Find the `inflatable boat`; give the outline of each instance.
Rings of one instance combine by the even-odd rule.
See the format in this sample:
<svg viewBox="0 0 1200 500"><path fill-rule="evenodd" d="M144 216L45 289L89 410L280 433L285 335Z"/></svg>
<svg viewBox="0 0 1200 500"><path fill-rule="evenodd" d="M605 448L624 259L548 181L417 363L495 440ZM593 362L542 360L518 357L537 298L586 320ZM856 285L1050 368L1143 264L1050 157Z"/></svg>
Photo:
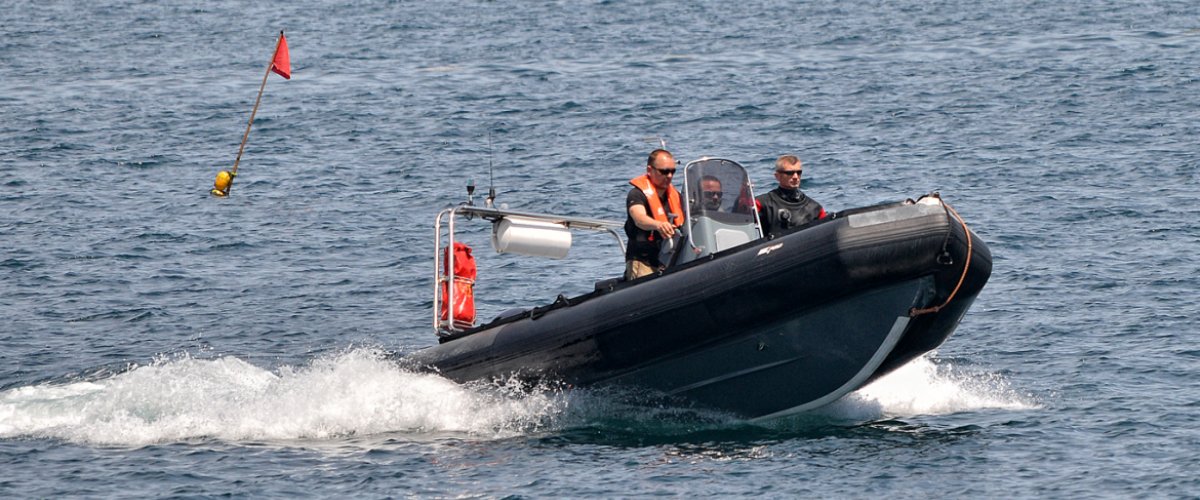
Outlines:
<svg viewBox="0 0 1200 500"><path fill-rule="evenodd" d="M495 250L551 257L565 256L571 230L607 231L621 243L617 222L514 211L468 203L442 211L437 217L435 245L434 325L440 344L408 354L404 361L460 382L516 378L530 382L553 382L575 387L616 386L655 393L687 405L726 411L750 419L770 419L811 410L835 401L942 344L955 329L990 276L992 261L988 248L938 194L839 212L785 234L764 238L745 168L731 160L706 158L689 163L683 170L684 225L664 271L631 281L608 279L597 282L592 292L576 297L559 296L553 303L508 312L476 326L469 302L474 271L463 263L473 258L454 238L455 219L489 221L493 226L492 242ZM725 201L716 207L700 203L700 178L720 178Z"/></svg>

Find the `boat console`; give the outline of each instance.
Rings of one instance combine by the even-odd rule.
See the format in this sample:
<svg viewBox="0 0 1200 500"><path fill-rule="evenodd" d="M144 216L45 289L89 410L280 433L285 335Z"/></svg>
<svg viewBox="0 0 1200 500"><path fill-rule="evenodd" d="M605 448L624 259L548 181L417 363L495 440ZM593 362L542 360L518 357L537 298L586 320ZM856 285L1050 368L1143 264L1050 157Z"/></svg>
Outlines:
<svg viewBox="0 0 1200 500"><path fill-rule="evenodd" d="M733 160L714 158L704 158L688 163L684 169L683 181L684 185L683 200L686 213L684 235L685 243L671 259L662 261L677 265L686 263L762 238L762 233L752 187L744 167Z"/></svg>

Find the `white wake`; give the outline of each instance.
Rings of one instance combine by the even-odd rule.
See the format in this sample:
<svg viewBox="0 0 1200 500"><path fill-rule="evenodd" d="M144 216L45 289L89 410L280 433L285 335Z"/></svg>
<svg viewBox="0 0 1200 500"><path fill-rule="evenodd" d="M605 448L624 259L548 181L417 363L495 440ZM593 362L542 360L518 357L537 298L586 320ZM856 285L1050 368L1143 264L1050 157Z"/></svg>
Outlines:
<svg viewBox="0 0 1200 500"><path fill-rule="evenodd" d="M1012 388L1007 379L993 373L972 373L958 370L951 364L937 364L931 358L931 354L926 354L867 386L822 409L823 414L859 420L922 415L941 415L990 409L1019 410L1035 409L1040 407L1035 398L1027 394L1022 394Z"/></svg>
<svg viewBox="0 0 1200 500"><path fill-rule="evenodd" d="M372 349L355 349L298 367L284 367L271 371L230 356L213 359L178 358L158 361L102 380L19 387L0 392L0 438L29 437L52 438L88 444L136 445L197 439L218 439L231 441L321 439L388 432L461 433L499 438L534 430L565 407L566 399L553 392L524 392L514 389L464 386L435 375L409 372Z"/></svg>
<svg viewBox="0 0 1200 500"><path fill-rule="evenodd" d="M359 348L314 360L306 365L265 369L231 356L203 360L184 356L160 360L104 379L18 387L0 392L0 438L48 438L88 444L130 446L194 440L255 441L323 440L401 432L413 435L463 434L486 439L513 437L623 415L653 413L651 420L694 424L695 412L614 404L606 391L565 392L554 390L525 391L516 386L460 385L437 375L407 371L378 350ZM989 409L1023 410L1039 407L1034 398L1014 392L1005 379L996 375L960 373L947 364L935 364L927 355L813 414L837 419L862 420L921 415L938 415ZM738 419L700 419L716 426L735 424Z"/></svg>

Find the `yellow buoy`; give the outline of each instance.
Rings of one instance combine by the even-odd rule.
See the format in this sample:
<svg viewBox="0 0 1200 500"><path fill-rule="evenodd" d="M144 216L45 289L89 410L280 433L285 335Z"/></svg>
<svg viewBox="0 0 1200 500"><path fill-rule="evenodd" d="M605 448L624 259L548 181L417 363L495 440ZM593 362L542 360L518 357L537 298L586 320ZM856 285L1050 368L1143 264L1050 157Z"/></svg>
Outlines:
<svg viewBox="0 0 1200 500"><path fill-rule="evenodd" d="M222 197L227 196L232 182L233 176L229 171L221 170L216 176L213 189L212 189L211 194L215 196Z"/></svg>

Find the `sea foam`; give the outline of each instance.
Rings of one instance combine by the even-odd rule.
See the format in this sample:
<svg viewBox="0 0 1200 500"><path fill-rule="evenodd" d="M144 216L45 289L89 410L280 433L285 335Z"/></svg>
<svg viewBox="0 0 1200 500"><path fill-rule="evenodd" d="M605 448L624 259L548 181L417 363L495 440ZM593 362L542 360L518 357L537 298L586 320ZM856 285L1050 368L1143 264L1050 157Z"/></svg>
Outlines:
<svg viewBox="0 0 1200 500"><path fill-rule="evenodd" d="M905 365L865 387L820 410L827 415L859 420L925 415L939 415L990 409L1021 410L1040 408L1039 403L1031 396L1020 393L1011 386L1007 379L997 374L980 372L976 373L961 369L949 362L935 362L934 353L929 353Z"/></svg>
<svg viewBox="0 0 1200 500"><path fill-rule="evenodd" d="M392 432L457 433L491 437L511 436L541 426L547 416L555 415L566 402L553 391L526 392L507 387L460 385L436 375L406 371L377 350L359 348L317 359L301 367L285 366L269 371L232 356L204 360L183 356L158 361L100 380L19 387L0 392L0 438L41 437L91 444L138 445L199 439L244 440L308 440Z"/></svg>
<svg viewBox="0 0 1200 500"><path fill-rule="evenodd" d="M26 437L59 439L77 443L126 446L208 439L231 441L305 441L397 433L412 437L434 435L465 435L473 438L496 439L587 424L594 419L613 419L612 413L643 415L647 409L629 403L630 394L615 394L618 404L601 404L615 396L607 391L526 390L518 384L459 384L437 375L406 370L377 349L351 348L339 353L317 358L305 365L264 369L233 356L199 359L184 355L163 359L100 379L16 387L0 393L0 438ZM816 411L816 415L856 421L919 415L943 414L993 408L1021 410L1038 407L1035 401L1014 391L1000 375L965 373L924 356L839 401ZM739 420L651 406L652 420L694 425L697 418L713 426L737 426Z"/></svg>

